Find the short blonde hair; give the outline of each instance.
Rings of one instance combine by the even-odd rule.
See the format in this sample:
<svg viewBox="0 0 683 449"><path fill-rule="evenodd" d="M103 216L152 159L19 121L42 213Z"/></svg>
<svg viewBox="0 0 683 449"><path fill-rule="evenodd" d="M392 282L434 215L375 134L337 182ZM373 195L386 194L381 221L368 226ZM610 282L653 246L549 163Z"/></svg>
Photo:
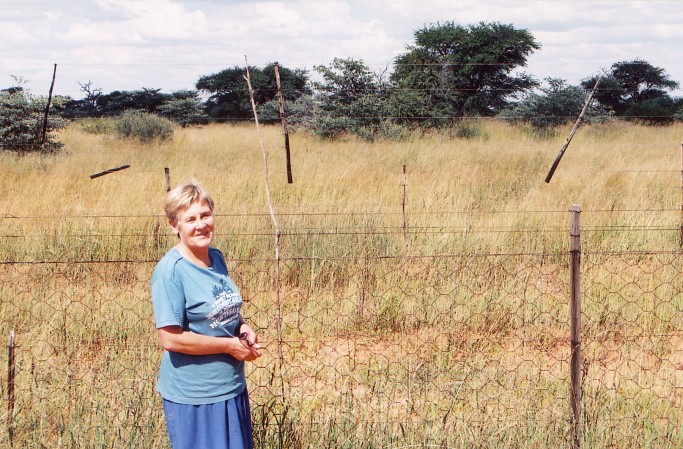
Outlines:
<svg viewBox="0 0 683 449"><path fill-rule="evenodd" d="M175 225L179 214L195 203L205 203L213 212L214 202L207 190L199 182L193 181L176 186L166 194L164 210L169 221Z"/></svg>

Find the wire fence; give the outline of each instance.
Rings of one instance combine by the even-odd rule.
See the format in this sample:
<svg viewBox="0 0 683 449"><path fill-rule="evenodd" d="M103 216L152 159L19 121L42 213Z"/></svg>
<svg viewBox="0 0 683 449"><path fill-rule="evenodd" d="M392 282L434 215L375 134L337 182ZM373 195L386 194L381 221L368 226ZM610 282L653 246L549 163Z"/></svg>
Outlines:
<svg viewBox="0 0 683 449"><path fill-rule="evenodd" d="M391 230L353 229L346 238L338 229L312 229L284 232L282 258L277 261L261 250L227 263L245 301L244 316L257 329L266 352L247 369L257 448L380 447L568 447L576 430L583 447L682 447L683 332L682 253L679 249L605 251L594 245L583 251L580 274L582 307L581 416L577 424L571 408L571 376L569 227L549 231L550 238L563 242L551 251L418 251L408 243L400 250L389 249L387 235L401 234L402 227L389 223ZM0 261L0 332L9 336L1 393L7 409L1 416L5 436L0 447L168 447L160 401L154 390L160 355L149 296L149 278L158 258L103 260L34 260ZM587 227L586 241L609 241L610 236L623 231L679 234L677 226L634 229ZM147 229L134 233L162 250L172 244ZM320 240L347 238L344 252L329 251ZM314 245L318 254L301 251L301 245ZM420 229L412 229L405 242L420 235ZM274 294L276 272L280 291ZM31 237L20 233L14 239Z"/></svg>

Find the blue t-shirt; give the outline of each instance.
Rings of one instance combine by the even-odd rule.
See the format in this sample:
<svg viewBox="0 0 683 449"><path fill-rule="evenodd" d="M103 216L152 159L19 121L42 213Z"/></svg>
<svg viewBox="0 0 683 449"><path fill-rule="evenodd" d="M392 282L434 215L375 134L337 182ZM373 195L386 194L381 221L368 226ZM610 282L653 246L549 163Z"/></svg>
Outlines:
<svg viewBox="0 0 683 449"><path fill-rule="evenodd" d="M200 267L185 259L177 249L173 247L157 264L151 279L151 291L156 327L181 326L183 330L205 335L220 337L235 337L239 330L242 299L236 286L229 276L223 255L217 249L209 248L211 267L207 268ZM208 404L226 400L239 395L245 387L244 363L227 354L203 355L191 355L164 350L158 377L157 390L166 400L183 404Z"/></svg>

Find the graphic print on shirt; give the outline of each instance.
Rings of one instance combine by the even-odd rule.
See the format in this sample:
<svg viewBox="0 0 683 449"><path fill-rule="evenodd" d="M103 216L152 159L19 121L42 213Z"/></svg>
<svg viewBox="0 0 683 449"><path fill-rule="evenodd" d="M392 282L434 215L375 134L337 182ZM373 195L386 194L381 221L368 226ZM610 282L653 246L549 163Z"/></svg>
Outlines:
<svg viewBox="0 0 683 449"><path fill-rule="evenodd" d="M237 318L242 304L241 296L238 292L234 292L225 280L221 280L220 286L214 286L212 293L215 301L211 311L205 316L210 322L210 327L214 329L220 326L223 326Z"/></svg>

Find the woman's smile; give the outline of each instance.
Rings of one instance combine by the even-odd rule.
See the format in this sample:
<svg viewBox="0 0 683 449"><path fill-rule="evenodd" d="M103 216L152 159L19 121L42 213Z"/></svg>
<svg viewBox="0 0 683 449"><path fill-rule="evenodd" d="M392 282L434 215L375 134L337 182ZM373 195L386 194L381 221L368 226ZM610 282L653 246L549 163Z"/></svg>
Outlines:
<svg viewBox="0 0 683 449"><path fill-rule="evenodd" d="M171 225L174 230L178 235L180 239L179 245L198 256L206 253L213 239L214 233L214 217L210 207L205 203L193 203L186 209L178 214L177 223Z"/></svg>

